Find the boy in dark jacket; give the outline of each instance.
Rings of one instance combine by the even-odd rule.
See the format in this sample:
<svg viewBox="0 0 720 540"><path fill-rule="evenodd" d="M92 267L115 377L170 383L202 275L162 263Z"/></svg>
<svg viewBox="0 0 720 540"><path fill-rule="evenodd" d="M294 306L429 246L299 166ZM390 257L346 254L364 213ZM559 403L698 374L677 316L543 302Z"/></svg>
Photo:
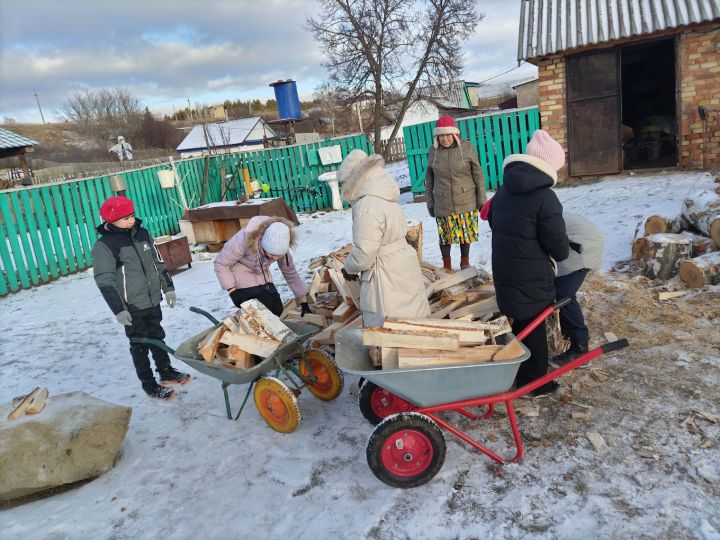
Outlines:
<svg viewBox="0 0 720 540"><path fill-rule="evenodd" d="M524 329L544 309L555 302L555 262L568 258L569 248L561 203L551 188L557 181L557 172L563 165L565 160L563 148L544 131L536 130L526 148L526 154L509 155L504 161L503 183L489 205L488 218L492 231L492 268L498 306L502 313L513 319L512 327L515 335ZM531 357L520 365L515 384L520 387L546 374L548 365L548 355L545 324L544 322L525 338L524 343L531 352ZM552 381L531 392L535 396L545 395L556 391L559 383Z"/></svg>
<svg viewBox="0 0 720 540"><path fill-rule="evenodd" d="M164 290L167 303L173 309L177 300L172 281L148 231L141 227L141 220L135 218L133 203L129 198L115 196L105 200L100 209L100 214L104 222L96 228L100 236L92 251L95 281L105 300L118 321L125 326L127 338L143 337L163 340L166 334L161 326L162 314L160 304ZM174 398L175 392L165 385L187 383L191 378L188 374L177 371L172 367L167 352L156 346L131 342L130 351L137 375L141 382L143 390L151 397L168 400ZM149 359L149 351L151 351L160 379L159 385L154 378Z"/></svg>

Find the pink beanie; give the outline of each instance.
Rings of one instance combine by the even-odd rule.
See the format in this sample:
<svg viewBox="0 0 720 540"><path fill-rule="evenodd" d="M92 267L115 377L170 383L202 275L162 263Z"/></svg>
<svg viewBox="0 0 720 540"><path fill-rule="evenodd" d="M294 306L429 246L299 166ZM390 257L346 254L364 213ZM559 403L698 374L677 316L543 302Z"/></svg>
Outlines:
<svg viewBox="0 0 720 540"><path fill-rule="evenodd" d="M565 154L563 149L560 144L556 141L546 132L542 130L536 130L527 145L526 150L526 154L536 157L548 163L556 171L560 169L565 163Z"/></svg>

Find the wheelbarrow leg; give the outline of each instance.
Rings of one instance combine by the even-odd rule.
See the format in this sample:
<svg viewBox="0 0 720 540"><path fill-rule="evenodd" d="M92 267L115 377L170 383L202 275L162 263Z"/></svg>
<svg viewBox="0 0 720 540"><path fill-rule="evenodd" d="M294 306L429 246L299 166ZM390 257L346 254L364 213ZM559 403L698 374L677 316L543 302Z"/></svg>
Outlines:
<svg viewBox="0 0 720 540"><path fill-rule="evenodd" d="M515 442L517 450L516 454L509 462L513 463L518 461L522 458L523 450L523 446L521 437L518 426L517 420L511 399L505 402L505 403Z"/></svg>
<svg viewBox="0 0 720 540"><path fill-rule="evenodd" d="M228 419L232 420L232 415L227 388L229 384L230 383L222 382L222 390L223 390L226 409L226 412Z"/></svg>
<svg viewBox="0 0 720 540"><path fill-rule="evenodd" d="M252 381L246 393L246 395L236 416L235 415L235 420L239 420L238 419L245 406L253 388L255 381Z"/></svg>

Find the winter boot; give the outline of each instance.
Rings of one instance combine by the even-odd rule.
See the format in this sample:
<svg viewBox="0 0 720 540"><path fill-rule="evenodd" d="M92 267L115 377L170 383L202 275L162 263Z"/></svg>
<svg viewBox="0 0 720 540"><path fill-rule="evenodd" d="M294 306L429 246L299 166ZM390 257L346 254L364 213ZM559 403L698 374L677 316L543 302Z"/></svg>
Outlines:
<svg viewBox="0 0 720 540"><path fill-rule="evenodd" d="M534 390L529 393L522 396L522 398L527 398L532 399L542 397L549 396L553 394L558 390L560 386L558 382L554 380L552 380L547 383Z"/></svg>
<svg viewBox="0 0 720 540"><path fill-rule="evenodd" d="M443 268L446 270L452 270L452 266L451 259L450 257L445 258L444 256L443 261Z"/></svg>
<svg viewBox="0 0 720 540"><path fill-rule="evenodd" d="M461 270L465 269L469 267L470 267L469 257L461 257L460 264L460 266Z"/></svg>
<svg viewBox="0 0 720 540"><path fill-rule="evenodd" d="M160 386L167 386L177 384L183 385L187 383L191 380L191 376L189 374L177 371L171 366L163 370L159 371L160 377Z"/></svg>
<svg viewBox="0 0 720 540"><path fill-rule="evenodd" d="M171 400L175 397L175 391L169 388L166 388L158 384L153 380L152 383L143 384L143 389L149 397L168 401Z"/></svg>
<svg viewBox="0 0 720 540"><path fill-rule="evenodd" d="M580 344L572 343L568 350L550 359L549 363L552 367L557 368L563 366L588 352L588 344L584 343ZM587 366L587 364L583 364L581 367Z"/></svg>

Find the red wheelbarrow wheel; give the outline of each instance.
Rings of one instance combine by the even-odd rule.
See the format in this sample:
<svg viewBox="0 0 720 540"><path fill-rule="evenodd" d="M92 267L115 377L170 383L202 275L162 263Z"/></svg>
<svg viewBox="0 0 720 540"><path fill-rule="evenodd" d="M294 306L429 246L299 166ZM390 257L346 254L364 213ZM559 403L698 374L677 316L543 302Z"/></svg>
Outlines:
<svg viewBox="0 0 720 540"><path fill-rule="evenodd" d="M392 487L409 488L420 486L430 481L443 466L446 452L446 444L442 431L432 419L419 413L410 412L393 415L384 420L376 427L367 444L366 455L369 467L378 479Z"/></svg>
<svg viewBox="0 0 720 540"><path fill-rule="evenodd" d="M300 374L305 378L310 378L310 369L317 379L315 383L307 386L308 390L319 399L326 401L330 401L336 399L340 394L344 385L344 380L342 372L338 369L332 356L327 351L319 349L309 349L305 351L305 362L300 361L299 366Z"/></svg>
<svg viewBox="0 0 720 540"><path fill-rule="evenodd" d="M372 425L376 425L386 418L394 414L408 412L414 410L415 406L403 399L390 392L389 392L369 381L364 381L364 384L360 387L358 401L359 407L362 414Z"/></svg>

